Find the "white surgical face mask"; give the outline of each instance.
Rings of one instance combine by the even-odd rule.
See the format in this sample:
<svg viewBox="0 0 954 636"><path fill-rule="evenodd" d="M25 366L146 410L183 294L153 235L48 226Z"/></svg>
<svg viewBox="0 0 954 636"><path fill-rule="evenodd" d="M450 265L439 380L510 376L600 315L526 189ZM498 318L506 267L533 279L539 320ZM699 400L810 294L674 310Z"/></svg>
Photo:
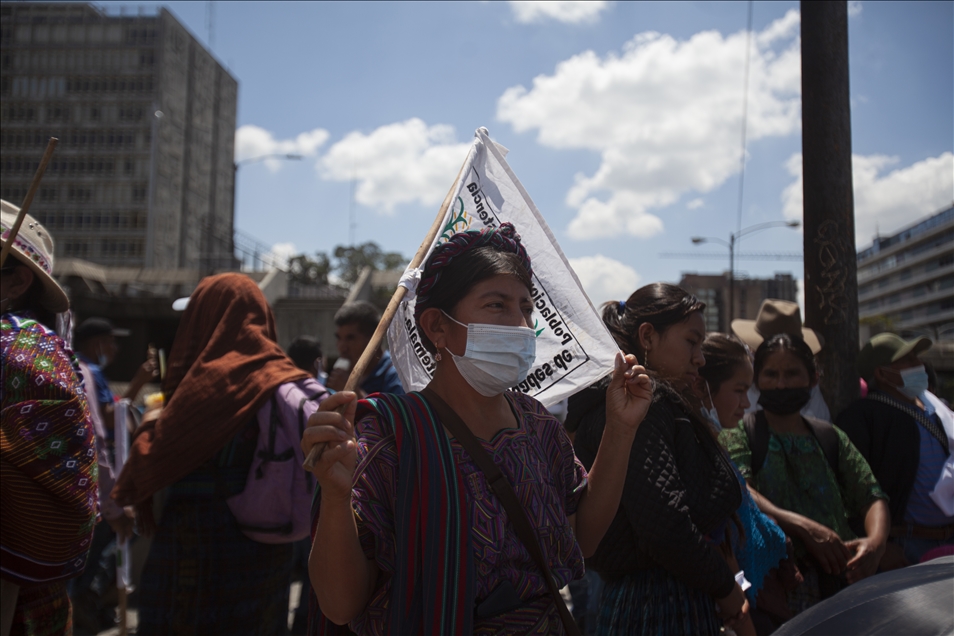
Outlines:
<svg viewBox="0 0 954 636"><path fill-rule="evenodd" d="M722 430L722 426L720 422L717 410L712 399L711 392L708 383L705 383L711 406L711 408L707 409L703 406L702 410L703 416L707 418L714 427L717 432Z"/></svg>
<svg viewBox="0 0 954 636"><path fill-rule="evenodd" d="M492 397L502 393L525 379L535 359L535 348L536 338L534 330L526 327L516 327L474 323L466 325L454 319L444 312L449 319L458 324L467 328L467 342L464 356L458 356L448 349L444 348L451 356L459 372L472 388L485 397Z"/></svg>
<svg viewBox="0 0 954 636"><path fill-rule="evenodd" d="M905 369L899 371L902 381L902 386L897 387L900 392L910 399L918 398L922 393L928 389L928 375L923 365Z"/></svg>

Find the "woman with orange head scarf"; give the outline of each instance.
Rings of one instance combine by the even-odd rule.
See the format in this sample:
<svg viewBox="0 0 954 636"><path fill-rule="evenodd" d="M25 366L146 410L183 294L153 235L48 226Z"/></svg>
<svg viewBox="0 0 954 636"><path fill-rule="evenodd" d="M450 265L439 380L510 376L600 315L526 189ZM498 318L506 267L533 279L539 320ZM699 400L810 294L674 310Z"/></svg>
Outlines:
<svg viewBox="0 0 954 636"><path fill-rule="evenodd" d="M281 633L286 627L293 543L265 544L245 536L226 500L245 490L264 414L266 426L271 398L288 401L289 383L293 383L294 409L300 409L298 397L322 399L324 388L291 361L277 344L274 317L258 286L246 276L232 273L205 278L192 294L174 342L163 387L166 404L158 419L139 428L112 497L122 505L135 505L143 530L156 532L140 585L139 633ZM152 496L166 487L169 493L159 524L153 521ZM290 459L299 469L303 460L300 448L294 448Z"/></svg>

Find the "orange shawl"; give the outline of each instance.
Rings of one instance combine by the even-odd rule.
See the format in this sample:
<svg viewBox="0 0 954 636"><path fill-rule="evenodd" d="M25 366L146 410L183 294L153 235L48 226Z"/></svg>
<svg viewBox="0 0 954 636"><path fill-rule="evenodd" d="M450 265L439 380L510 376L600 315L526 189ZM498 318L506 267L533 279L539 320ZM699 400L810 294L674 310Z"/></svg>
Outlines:
<svg viewBox="0 0 954 636"><path fill-rule="evenodd" d="M297 368L276 342L275 321L270 307L255 283L245 275L230 273L204 278L192 295L175 338L163 387L167 402L158 420L143 425L137 432L127 461L111 495L120 505L143 504L158 490L176 482L206 462L252 418L280 384L308 377L307 373Z"/></svg>

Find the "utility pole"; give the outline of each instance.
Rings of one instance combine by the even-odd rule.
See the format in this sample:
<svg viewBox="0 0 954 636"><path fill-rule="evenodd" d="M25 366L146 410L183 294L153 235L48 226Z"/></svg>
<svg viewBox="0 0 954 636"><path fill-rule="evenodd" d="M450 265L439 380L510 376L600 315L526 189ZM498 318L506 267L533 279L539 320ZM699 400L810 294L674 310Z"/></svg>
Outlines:
<svg viewBox="0 0 954 636"><path fill-rule="evenodd" d="M811 2L801 1L801 72L802 82L804 225L804 280L806 324L824 337L824 346L819 355L820 388L834 418L859 395L857 360L859 350L857 270L853 202L849 81L848 22L846 2Z"/></svg>

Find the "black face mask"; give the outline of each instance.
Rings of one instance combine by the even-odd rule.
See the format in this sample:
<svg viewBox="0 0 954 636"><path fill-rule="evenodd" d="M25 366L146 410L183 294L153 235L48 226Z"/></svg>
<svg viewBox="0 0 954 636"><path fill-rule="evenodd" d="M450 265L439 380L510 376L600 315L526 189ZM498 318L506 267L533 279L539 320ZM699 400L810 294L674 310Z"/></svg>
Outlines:
<svg viewBox="0 0 954 636"><path fill-rule="evenodd" d="M778 415L790 415L798 412L809 402L811 395L811 389L807 387L795 388L774 389L761 391L758 402L765 411Z"/></svg>

